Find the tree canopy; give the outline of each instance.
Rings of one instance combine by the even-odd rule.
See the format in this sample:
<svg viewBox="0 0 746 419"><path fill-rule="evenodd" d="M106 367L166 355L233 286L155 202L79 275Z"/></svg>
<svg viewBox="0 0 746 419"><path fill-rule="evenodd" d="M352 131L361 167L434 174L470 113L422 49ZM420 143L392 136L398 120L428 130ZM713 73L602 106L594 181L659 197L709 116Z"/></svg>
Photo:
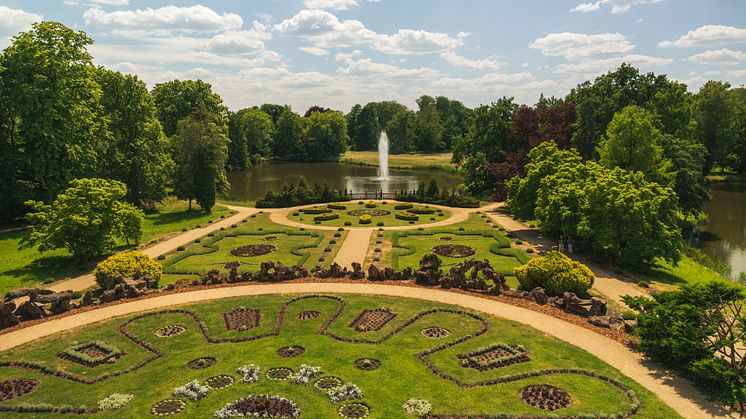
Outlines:
<svg viewBox="0 0 746 419"><path fill-rule="evenodd" d="M228 155L228 167L233 170L241 170L272 155L272 143L275 132L275 127L269 114L257 108L246 108L230 115L229 122L229 135L230 141Z"/></svg>
<svg viewBox="0 0 746 419"><path fill-rule="evenodd" d="M152 92L157 108L157 114L166 135L170 137L175 134L179 121L191 115L200 102L204 106L212 121L218 128L227 133L228 115L228 109L223 105L222 98L212 91L211 85L201 80L177 80L167 82L155 85Z"/></svg>

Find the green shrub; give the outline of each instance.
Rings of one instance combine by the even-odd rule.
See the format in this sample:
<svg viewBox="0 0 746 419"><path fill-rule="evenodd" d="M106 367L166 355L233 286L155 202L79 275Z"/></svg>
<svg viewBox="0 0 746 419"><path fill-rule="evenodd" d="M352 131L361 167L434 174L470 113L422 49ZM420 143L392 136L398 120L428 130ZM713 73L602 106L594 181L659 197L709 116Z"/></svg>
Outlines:
<svg viewBox="0 0 746 419"><path fill-rule="evenodd" d="M364 214L359 217L359 223L362 224L370 224L372 221L372 216L369 214Z"/></svg>
<svg viewBox="0 0 746 419"><path fill-rule="evenodd" d="M326 214L314 216L313 220L314 222L318 222L327 221L339 218L339 214L335 214L334 213L330 214Z"/></svg>
<svg viewBox="0 0 746 419"><path fill-rule="evenodd" d="M143 253L135 251L128 251L111 256L97 265L94 272L98 285L103 286L106 278L110 276L120 275L127 278L132 277L137 270L144 275L148 275L153 279L151 286L155 288L162 274L162 266Z"/></svg>
<svg viewBox="0 0 746 419"><path fill-rule="evenodd" d="M526 248L526 253L533 253L536 251L532 248L528 248L527 250Z"/></svg>
<svg viewBox="0 0 746 419"><path fill-rule="evenodd" d="M329 203L331 204L327 204L327 208L334 210L345 210L348 208L344 205L339 204L337 203Z"/></svg>
<svg viewBox="0 0 746 419"><path fill-rule="evenodd" d="M635 312L631 311L626 311L622 313L622 318L625 320L635 320L637 319L637 315Z"/></svg>
<svg viewBox="0 0 746 419"><path fill-rule="evenodd" d="M407 212L414 214L434 214L437 210L430 208L414 207L407 210Z"/></svg>
<svg viewBox="0 0 746 419"><path fill-rule="evenodd" d="M336 230L339 231L344 231L344 228L340 227Z"/></svg>
<svg viewBox="0 0 746 419"><path fill-rule="evenodd" d="M179 246L175 249L178 251L184 251L185 249L185 247L183 246Z"/></svg>
<svg viewBox="0 0 746 419"><path fill-rule="evenodd" d="M413 222L419 220L419 216L402 212L399 212L395 214L395 218L402 220Z"/></svg>
<svg viewBox="0 0 746 419"><path fill-rule="evenodd" d="M332 250L332 248L327 246L324 250L324 252L331 252Z"/></svg>
<svg viewBox="0 0 746 419"><path fill-rule="evenodd" d="M642 287L643 288L649 288L650 286L650 282L645 280L640 280L642 281L638 281L638 286Z"/></svg>
<svg viewBox="0 0 746 419"><path fill-rule="evenodd" d="M318 214L325 214L333 212L332 211L332 210L327 208L323 208L313 207L314 208L309 208L300 210L300 212L311 215Z"/></svg>
<svg viewBox="0 0 746 419"><path fill-rule="evenodd" d="M375 225L380 227L384 225L385 224L381 221L380 221L376 223L377 224Z"/></svg>
<svg viewBox="0 0 746 419"><path fill-rule="evenodd" d="M517 245L522 245L523 243L523 241L519 239L520 240L516 240L515 243Z"/></svg>
<svg viewBox="0 0 746 419"><path fill-rule="evenodd" d="M300 213L296 211L292 213L292 216L299 216L300 214Z"/></svg>
<svg viewBox="0 0 746 419"><path fill-rule="evenodd" d="M558 251L550 251L545 256L532 259L526 264L515 269L515 275L521 285L521 289L530 290L536 287L544 288L550 295L561 295L566 291L584 295L593 284L595 277L589 268L581 263L573 260Z"/></svg>
<svg viewBox="0 0 746 419"><path fill-rule="evenodd" d="M351 226L352 223L349 221L345 221L344 224L346 226Z"/></svg>
<svg viewBox="0 0 746 419"><path fill-rule="evenodd" d="M413 204L398 204L400 205L395 205L394 208L396 210L407 210L413 208Z"/></svg>
<svg viewBox="0 0 746 419"><path fill-rule="evenodd" d="M71 293L71 298L74 299L78 299L82 298L82 292L78 291L75 291Z"/></svg>
<svg viewBox="0 0 746 419"><path fill-rule="evenodd" d="M375 201L366 201L365 203L365 207L368 208L375 208L377 205Z"/></svg>

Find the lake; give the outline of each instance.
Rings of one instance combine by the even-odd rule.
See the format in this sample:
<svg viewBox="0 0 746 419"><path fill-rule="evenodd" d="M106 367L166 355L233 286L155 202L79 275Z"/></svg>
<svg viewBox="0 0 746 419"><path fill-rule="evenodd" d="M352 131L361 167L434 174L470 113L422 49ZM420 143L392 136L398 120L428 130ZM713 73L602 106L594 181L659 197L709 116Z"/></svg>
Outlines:
<svg viewBox="0 0 746 419"><path fill-rule="evenodd" d="M254 166L244 171L227 173L230 186L230 197L241 200L255 200L262 197L270 190L279 191L283 185L289 182L297 183L301 176L305 178L311 188L317 182L320 186L325 182L334 190L358 192L373 192L378 191L391 192L416 190L420 182L429 183L431 179L436 179L441 190L449 190L454 189L463 182L463 178L454 173L426 170L405 170L389 169L389 180L377 180L377 167L327 162L329 163L267 163Z"/></svg>
<svg viewBox="0 0 746 419"><path fill-rule="evenodd" d="M704 210L709 218L708 224L699 227L701 232L699 244L703 251L716 260L728 263L732 270L731 275L732 279L737 279L742 272L746 272L746 184L724 183L715 183L711 185L712 201L705 206Z"/></svg>

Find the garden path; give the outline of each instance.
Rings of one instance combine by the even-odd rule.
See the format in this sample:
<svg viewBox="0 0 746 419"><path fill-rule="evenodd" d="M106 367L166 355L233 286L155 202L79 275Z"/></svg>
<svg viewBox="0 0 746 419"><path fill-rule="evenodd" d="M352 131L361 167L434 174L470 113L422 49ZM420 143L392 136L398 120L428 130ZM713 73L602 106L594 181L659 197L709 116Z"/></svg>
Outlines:
<svg viewBox="0 0 746 419"><path fill-rule="evenodd" d="M352 263L355 262L363 264L366 258L370 242L374 229L370 228L365 229L357 228L349 231L338 252L334 260L338 264L343 267L351 268Z"/></svg>
<svg viewBox="0 0 746 419"><path fill-rule="evenodd" d="M345 283L286 283L282 284L256 284L208 289L165 295L108 306L48 321L4 334L0 340L0 351L8 350L36 339L115 317L177 305L232 297L268 294L319 293L344 294L366 294L405 297L456 305L469 309L483 312L530 326L558 339L568 342L599 358L653 393L685 418L707 418L728 416L729 412L711 403L687 381L644 360L641 355L618 342L589 330L554 317L519 307L470 295L426 288L364 283L355 284Z"/></svg>

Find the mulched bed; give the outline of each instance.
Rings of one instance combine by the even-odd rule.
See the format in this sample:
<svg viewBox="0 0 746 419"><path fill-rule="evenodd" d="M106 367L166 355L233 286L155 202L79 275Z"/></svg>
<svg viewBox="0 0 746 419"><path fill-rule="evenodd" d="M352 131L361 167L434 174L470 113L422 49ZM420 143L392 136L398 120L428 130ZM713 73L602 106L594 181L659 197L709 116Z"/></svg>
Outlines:
<svg viewBox="0 0 746 419"><path fill-rule="evenodd" d="M366 371L370 371L375 370L381 367L381 361L376 359L368 358L361 358L354 361L353 366L360 370Z"/></svg>
<svg viewBox="0 0 746 419"><path fill-rule="evenodd" d="M301 414L294 402L279 396L263 395L249 396L236 401L226 406L225 409L232 412L230 416L241 417L255 417L278 418L296 418Z"/></svg>
<svg viewBox="0 0 746 419"><path fill-rule="evenodd" d="M338 412L341 417L353 419L365 418L370 415L370 410L368 406L360 403L352 403L341 406L338 411Z"/></svg>
<svg viewBox="0 0 746 419"><path fill-rule="evenodd" d="M377 331L384 327L391 320L396 317L396 313L388 309L367 309L362 311L354 321L350 325L355 331L362 332Z"/></svg>
<svg viewBox="0 0 746 419"><path fill-rule="evenodd" d="M229 262L223 265L223 268L229 270L236 269L241 266L241 263L238 261L232 261L234 262Z"/></svg>
<svg viewBox="0 0 746 419"><path fill-rule="evenodd" d="M243 307L239 307L227 313L223 313L224 322L227 329L232 330L244 331L260 326L261 314L259 309L248 309Z"/></svg>
<svg viewBox="0 0 746 419"><path fill-rule="evenodd" d="M156 336L164 338L173 337L181 334L185 332L186 328L180 325L169 325L158 329L155 333Z"/></svg>
<svg viewBox="0 0 746 419"><path fill-rule="evenodd" d="M315 319L319 317L320 317L321 313L318 311L303 311L299 313L298 318L301 320L306 320Z"/></svg>
<svg viewBox="0 0 746 419"><path fill-rule="evenodd" d="M439 245L432 248L433 252L441 256L449 257L454 258L462 258L470 256L476 254L476 250L469 246L463 245L458 245L447 244L443 245Z"/></svg>
<svg viewBox="0 0 746 419"><path fill-rule="evenodd" d="M531 406L545 410L553 411L565 408L570 405L572 400L570 395L566 391L551 385L541 384L539 385L531 385L523 388L520 392L520 396L523 401Z"/></svg>
<svg viewBox="0 0 746 419"><path fill-rule="evenodd" d="M176 414L180 412L186 407L186 403L179 399L165 399L155 404L151 409L151 414L158 416L170 416Z"/></svg>
<svg viewBox="0 0 746 419"><path fill-rule="evenodd" d="M0 401L4 401L13 399L35 391L39 384L38 380L21 378L23 379L13 379L0 382Z"/></svg>
<svg viewBox="0 0 746 419"><path fill-rule="evenodd" d="M233 377L228 375L219 375L217 376L211 377L205 380L205 385L206 385L213 389L221 389L232 385L235 381Z"/></svg>
<svg viewBox="0 0 746 419"><path fill-rule="evenodd" d="M97 342L89 342L91 343L82 344L69 348L57 355L58 357L67 361L74 362L92 368L107 363L112 363L125 354L113 346L109 349L103 347Z"/></svg>
<svg viewBox="0 0 746 419"><path fill-rule="evenodd" d="M450 335L450 331L444 328L437 326L428 327L421 330L421 334L426 337L432 339L441 339L446 337Z"/></svg>
<svg viewBox="0 0 746 419"><path fill-rule="evenodd" d="M267 370L266 377L271 380L280 381L284 381L290 379L293 373L292 369L281 367L271 368Z"/></svg>
<svg viewBox="0 0 746 419"><path fill-rule="evenodd" d="M340 378L333 376L324 376L316 381L313 386L321 390L327 390L341 386L343 382Z"/></svg>
<svg viewBox="0 0 746 419"><path fill-rule="evenodd" d="M277 354L281 357L286 358L291 358L296 357L301 355L305 352L305 348L301 346L287 346L289 347L284 347L277 350Z"/></svg>
<svg viewBox="0 0 746 419"><path fill-rule="evenodd" d="M247 245L241 246L230 251L230 254L234 256L245 257L251 257L265 255L270 253L276 250L276 247L274 245L264 244L251 244Z"/></svg>
<svg viewBox="0 0 746 419"><path fill-rule="evenodd" d="M449 236L441 236L440 239L442 241L453 241L454 239L453 237Z"/></svg>
<svg viewBox="0 0 746 419"><path fill-rule="evenodd" d="M278 236L270 235L272 236L265 236L263 240L267 241L271 241L279 239L278 238Z"/></svg>
<svg viewBox="0 0 746 419"><path fill-rule="evenodd" d="M482 372L515 364L530 361L525 348L502 344L496 344L488 347L467 353L457 355L457 358L461 360L461 366L468 368L473 368Z"/></svg>
<svg viewBox="0 0 746 419"><path fill-rule="evenodd" d="M188 368L196 370L203 369L207 368L216 364L217 360L213 357L203 357L188 362L187 365Z"/></svg>
<svg viewBox="0 0 746 419"><path fill-rule="evenodd" d="M359 209L353 210L347 212L348 215L353 216L371 215L372 216L386 216L391 214L391 211L386 210L366 209Z"/></svg>

